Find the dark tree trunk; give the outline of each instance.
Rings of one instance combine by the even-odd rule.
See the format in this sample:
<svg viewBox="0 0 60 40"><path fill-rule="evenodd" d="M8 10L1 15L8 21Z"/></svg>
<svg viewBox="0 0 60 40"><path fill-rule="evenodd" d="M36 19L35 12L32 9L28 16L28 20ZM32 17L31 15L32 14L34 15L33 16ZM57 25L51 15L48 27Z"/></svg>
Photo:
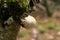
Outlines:
<svg viewBox="0 0 60 40"><path fill-rule="evenodd" d="M7 25L5 29L2 28L1 21L0 22L0 40L16 40L16 37L18 32L20 28L20 26L16 23L15 22L8 26Z"/></svg>
<svg viewBox="0 0 60 40"><path fill-rule="evenodd" d="M44 3L46 10L48 17L51 17L52 16L52 12L51 14L49 7L48 6L48 0L43 0L44 2Z"/></svg>

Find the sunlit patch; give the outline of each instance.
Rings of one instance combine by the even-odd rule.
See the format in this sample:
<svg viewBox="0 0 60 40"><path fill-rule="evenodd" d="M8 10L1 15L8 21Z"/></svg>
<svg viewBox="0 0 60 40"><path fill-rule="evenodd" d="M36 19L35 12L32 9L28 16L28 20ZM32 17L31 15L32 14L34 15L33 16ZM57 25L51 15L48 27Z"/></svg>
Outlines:
<svg viewBox="0 0 60 40"><path fill-rule="evenodd" d="M57 34L60 36L60 30Z"/></svg>
<svg viewBox="0 0 60 40"><path fill-rule="evenodd" d="M36 38L38 33L38 30L34 28L30 31L32 31L33 37L34 38Z"/></svg>
<svg viewBox="0 0 60 40"><path fill-rule="evenodd" d="M48 38L49 40L53 40L55 38L51 35L49 35Z"/></svg>
<svg viewBox="0 0 60 40"><path fill-rule="evenodd" d="M25 18L26 22L27 22L31 23L36 24L36 19L32 16L29 15L29 16Z"/></svg>
<svg viewBox="0 0 60 40"><path fill-rule="evenodd" d="M34 38L31 40L36 40Z"/></svg>
<svg viewBox="0 0 60 40"><path fill-rule="evenodd" d="M36 24L36 20L33 16L29 15L23 19L21 19L23 24L24 24L24 26L36 25L34 24Z"/></svg>

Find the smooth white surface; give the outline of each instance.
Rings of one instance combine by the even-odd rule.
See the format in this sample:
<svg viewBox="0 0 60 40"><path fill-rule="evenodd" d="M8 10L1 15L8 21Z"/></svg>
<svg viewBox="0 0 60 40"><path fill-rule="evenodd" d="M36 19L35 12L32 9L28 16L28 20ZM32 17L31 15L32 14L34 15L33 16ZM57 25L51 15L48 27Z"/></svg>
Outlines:
<svg viewBox="0 0 60 40"><path fill-rule="evenodd" d="M25 18L26 22L32 23L35 24L36 23L36 19L32 16L29 15L29 16Z"/></svg>
<svg viewBox="0 0 60 40"><path fill-rule="evenodd" d="M36 23L36 20L33 16L29 15L27 16L29 17L25 17L24 19L21 19L23 24L25 25L23 26L30 26L31 28L31 24L33 27Z"/></svg>

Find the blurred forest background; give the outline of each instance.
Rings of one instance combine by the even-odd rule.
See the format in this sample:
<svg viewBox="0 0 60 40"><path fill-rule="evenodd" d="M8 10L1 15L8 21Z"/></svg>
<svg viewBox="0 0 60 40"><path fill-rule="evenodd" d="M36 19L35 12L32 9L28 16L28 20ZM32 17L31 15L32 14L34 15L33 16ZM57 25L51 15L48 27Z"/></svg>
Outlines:
<svg viewBox="0 0 60 40"><path fill-rule="evenodd" d="M0 0L0 40L60 40L60 0L32 0L32 1L30 0ZM21 23L19 18L25 13L25 12L29 15L33 16L35 18L37 22L34 26L32 24L30 27L26 26L27 27L21 27L19 24ZM13 16L14 22L8 25L6 23L7 26L6 27L2 26L2 24L6 19L4 18L8 17L12 16ZM33 4L33 6L30 5L33 1ZM7 3L8 7L7 8L5 3ZM17 7L10 6L8 5L13 5ZM29 4L28 3L31 1L31 3ZM19 2L19 7L18 5ZM27 6L29 5L29 7ZM7 14L9 13L9 15ZM9 9L9 12L8 11Z"/></svg>

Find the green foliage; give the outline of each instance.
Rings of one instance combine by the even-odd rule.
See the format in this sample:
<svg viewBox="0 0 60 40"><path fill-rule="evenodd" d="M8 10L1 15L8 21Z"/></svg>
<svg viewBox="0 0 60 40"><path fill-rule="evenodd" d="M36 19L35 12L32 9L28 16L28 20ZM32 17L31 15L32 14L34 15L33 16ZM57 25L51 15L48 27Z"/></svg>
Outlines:
<svg viewBox="0 0 60 40"><path fill-rule="evenodd" d="M17 0L19 3L21 7L25 7L29 5L29 0Z"/></svg>
<svg viewBox="0 0 60 40"><path fill-rule="evenodd" d="M26 7L26 11L28 12L29 8L28 9L29 1L30 0L16 0L18 1L21 8Z"/></svg>
<svg viewBox="0 0 60 40"><path fill-rule="evenodd" d="M21 8L26 8L26 12L27 11L29 10L28 5L29 7L29 0L5 0L3 1L1 2L4 3L4 1L7 3L12 2L18 2L18 4L19 4Z"/></svg>
<svg viewBox="0 0 60 40"><path fill-rule="evenodd" d="M59 31L60 31L60 26L56 27L56 30Z"/></svg>
<svg viewBox="0 0 60 40"><path fill-rule="evenodd" d="M24 13L25 12L29 12L29 6L28 8L29 4L29 0L8 0L10 1L6 0L2 0L1 2L1 6L3 7L0 7L1 11L0 9L0 16L3 16L3 18L1 17L4 21L6 20L11 16L13 16L13 19L18 22L17 20L21 21L20 20L19 16L20 18ZM18 16L18 17L17 18L17 16ZM5 18L5 19L4 20L4 18Z"/></svg>
<svg viewBox="0 0 60 40"><path fill-rule="evenodd" d="M19 32L18 36L21 37L23 37L27 35L28 33L28 32L24 30L20 32Z"/></svg>
<svg viewBox="0 0 60 40"><path fill-rule="evenodd" d="M48 25L48 29L53 29L54 28L54 24L51 22L49 22Z"/></svg>
<svg viewBox="0 0 60 40"><path fill-rule="evenodd" d="M46 29L45 31L45 28L40 28L39 32L40 30L40 33L45 33Z"/></svg>
<svg viewBox="0 0 60 40"><path fill-rule="evenodd" d="M40 20L37 20L37 22L35 26L39 26L40 24Z"/></svg>
<svg viewBox="0 0 60 40"><path fill-rule="evenodd" d="M48 28L49 29L53 29L54 27L54 23L53 25L52 19L49 19L48 24L47 22Z"/></svg>
<svg viewBox="0 0 60 40"><path fill-rule="evenodd" d="M54 27L50 25L49 27L48 25L48 29L53 29Z"/></svg>

